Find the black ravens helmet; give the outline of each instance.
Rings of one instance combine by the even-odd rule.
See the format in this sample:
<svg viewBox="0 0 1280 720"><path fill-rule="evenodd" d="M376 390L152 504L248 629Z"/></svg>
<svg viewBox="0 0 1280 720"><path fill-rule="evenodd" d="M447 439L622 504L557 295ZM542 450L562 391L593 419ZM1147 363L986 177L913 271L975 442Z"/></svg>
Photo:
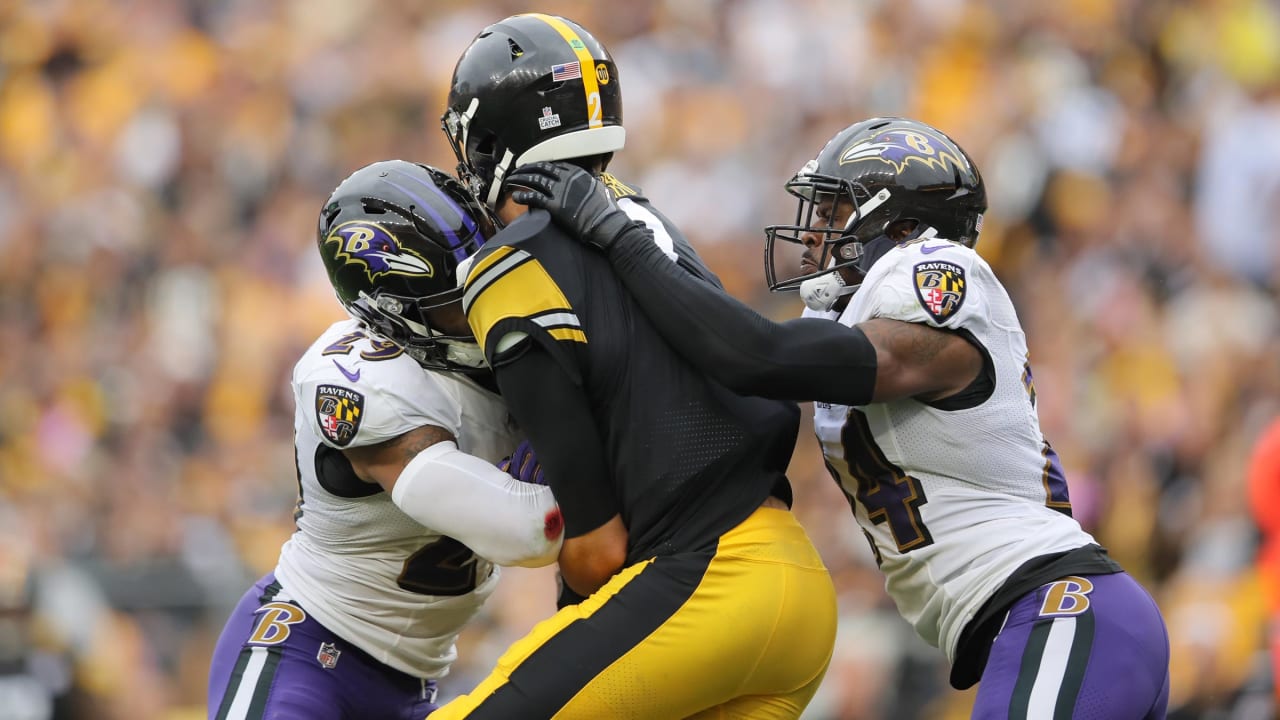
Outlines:
<svg viewBox="0 0 1280 720"><path fill-rule="evenodd" d="M972 247L976 243L986 208L986 191L979 171L966 152L942 132L920 121L882 116L853 124L833 137L784 187L799 199L795 224L766 227L765 272L770 290L795 290L803 283L844 268L856 268L864 274L894 243L885 236L891 224L905 219L918 223L911 237L940 237ZM778 240L802 244L804 234L821 236L825 248L816 271L783 278L777 272ZM846 222L836 223L833 204L847 203L852 209Z"/></svg>
<svg viewBox="0 0 1280 720"><path fill-rule="evenodd" d="M320 213L317 243L334 291L347 311L374 332L401 347L426 369L471 372L483 364L472 336L446 333L431 324L432 311L456 304L460 309L459 265L475 254L486 239L481 229L487 214L458 181L436 168L399 160L373 163L356 171L336 188Z"/></svg>
<svg viewBox="0 0 1280 720"><path fill-rule="evenodd" d="M580 25L558 16L533 13L511 16L483 30L461 56L455 69L442 126L460 163L459 175L488 207L496 207L504 176L513 168L531 162L609 155L624 146L621 92L615 64L605 47Z"/></svg>

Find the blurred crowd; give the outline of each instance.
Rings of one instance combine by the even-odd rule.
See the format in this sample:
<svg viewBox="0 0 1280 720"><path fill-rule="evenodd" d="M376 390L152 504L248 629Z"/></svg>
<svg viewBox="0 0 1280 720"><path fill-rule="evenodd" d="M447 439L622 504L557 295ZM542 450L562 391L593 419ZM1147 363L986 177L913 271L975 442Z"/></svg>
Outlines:
<svg viewBox="0 0 1280 720"><path fill-rule="evenodd" d="M313 248L317 212L332 187L361 164L394 157L454 167L438 123L455 59L482 27L516 11L555 12L582 22L613 50L624 90L628 144L609 169L646 192L694 241L733 293L775 318L798 314L799 300L763 289L761 226L791 219L795 207L781 186L837 129L869 115L906 114L943 128L973 155L987 178L991 207L978 248L1010 289L1029 337L1043 428L1066 464L1076 516L1160 601L1173 647L1172 718L1269 718L1275 695L1265 651L1273 585L1255 562L1260 537L1248 509L1245 472L1256 438L1280 410L1280 9L1272 0L637 0L622 2L473 0L0 0L0 541L0 718L195 718L203 715L208 658L227 612L252 581L270 569L292 526L295 478L288 374L299 353L341 312ZM895 614L869 552L806 429L791 467L799 514L836 579L843 614L835 660L808 719L965 718L970 695L949 690L940 653L924 646ZM470 688L511 640L554 609L548 571L514 571L460 645L461 659L443 685L445 697Z"/></svg>

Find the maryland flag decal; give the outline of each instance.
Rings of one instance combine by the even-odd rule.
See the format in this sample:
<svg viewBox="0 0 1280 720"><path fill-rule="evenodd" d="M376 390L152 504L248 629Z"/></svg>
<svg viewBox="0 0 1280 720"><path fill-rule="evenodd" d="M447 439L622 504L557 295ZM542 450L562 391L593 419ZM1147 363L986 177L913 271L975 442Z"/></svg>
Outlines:
<svg viewBox="0 0 1280 720"><path fill-rule="evenodd" d="M357 392L335 385L322 384L317 387L316 396L316 411L318 424L324 436L338 447L345 447L354 439L359 427L363 410L364 396Z"/></svg>
<svg viewBox="0 0 1280 720"><path fill-rule="evenodd" d="M961 307L965 298L966 284L964 269L954 263L943 261L930 261L916 264L914 270L916 295L923 307L935 321L941 324L954 315Z"/></svg>

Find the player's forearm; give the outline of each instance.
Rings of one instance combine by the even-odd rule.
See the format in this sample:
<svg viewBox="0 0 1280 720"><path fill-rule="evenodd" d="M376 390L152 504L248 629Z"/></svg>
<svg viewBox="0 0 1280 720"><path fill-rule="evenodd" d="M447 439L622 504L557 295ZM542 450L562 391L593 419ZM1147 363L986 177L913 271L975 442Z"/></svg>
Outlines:
<svg viewBox="0 0 1280 720"><path fill-rule="evenodd" d="M801 401L818 400L854 405L868 403L875 380L875 351L862 331L820 319L799 319L780 324L772 322L725 292L695 279L670 261L650 239L642 226L634 225L613 243L607 254L618 275L662 336L687 360L709 376L739 394Z"/></svg>
<svg viewBox="0 0 1280 720"><path fill-rule="evenodd" d="M557 559L563 538L563 524L558 506L550 488L520 481L483 460L460 451L452 441L435 444L421 452L405 466L394 486L391 498L405 513L422 525L461 542L478 555L500 565L537 567L549 564Z"/></svg>
<svg viewBox="0 0 1280 720"><path fill-rule="evenodd" d="M577 594L584 597L591 595L606 583L625 565L627 545L627 530L619 514L589 533L565 541L560 554L559 563L562 580Z"/></svg>

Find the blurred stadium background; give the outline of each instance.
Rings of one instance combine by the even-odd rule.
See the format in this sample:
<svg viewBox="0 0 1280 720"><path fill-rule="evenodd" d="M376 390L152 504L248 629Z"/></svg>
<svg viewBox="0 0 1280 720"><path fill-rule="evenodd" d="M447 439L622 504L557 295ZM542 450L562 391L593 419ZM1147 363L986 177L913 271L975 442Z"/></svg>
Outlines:
<svg viewBox="0 0 1280 720"><path fill-rule="evenodd" d="M437 123L455 58L482 27L512 12L563 13L590 28L615 52L625 92L628 145L611 169L642 188L686 230L735 294L778 318L798 313L798 300L763 291L760 227L794 212L780 185L839 128L869 114L909 114L944 128L975 156L989 183L991 208L979 248L1011 289L1029 335L1045 431L1067 464L1076 515L1160 600L1174 643L1172 718L1271 718L1273 690L1264 652L1275 572L1257 563L1260 538L1245 493L1250 448L1280 408L1280 8L1274 0L794 0L631 0L627 2L463 0L0 0L0 718L49 718L36 686L60 692L56 718L201 718L208 658L227 611L290 534L295 487L288 371L316 333L341 314L313 251L315 215L334 184L363 163L396 157L454 167ZM799 515L821 548L840 589L842 620L836 657L809 719L965 718L969 697L946 688L944 665L895 615L863 540L806 430L792 466ZM553 608L547 572L512 572L481 623L467 632L445 696L470 688L507 644Z"/></svg>

